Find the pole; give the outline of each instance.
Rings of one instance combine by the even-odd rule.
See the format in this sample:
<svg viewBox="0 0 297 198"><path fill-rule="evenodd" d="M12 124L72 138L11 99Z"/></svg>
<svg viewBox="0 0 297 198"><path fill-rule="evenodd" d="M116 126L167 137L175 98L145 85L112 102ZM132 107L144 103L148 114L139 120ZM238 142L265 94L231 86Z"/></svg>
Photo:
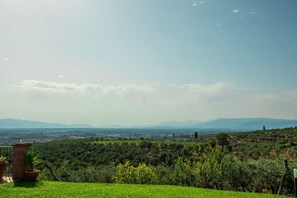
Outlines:
<svg viewBox="0 0 297 198"><path fill-rule="evenodd" d="M295 198L297 198L297 169L294 169L294 184L295 194Z"/></svg>

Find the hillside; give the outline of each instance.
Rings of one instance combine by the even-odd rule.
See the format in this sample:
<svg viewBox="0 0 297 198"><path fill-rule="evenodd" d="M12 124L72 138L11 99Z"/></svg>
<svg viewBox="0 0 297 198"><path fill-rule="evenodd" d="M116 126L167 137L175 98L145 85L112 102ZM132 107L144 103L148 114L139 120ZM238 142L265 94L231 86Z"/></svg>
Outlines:
<svg viewBox="0 0 297 198"><path fill-rule="evenodd" d="M43 161L53 167L58 178L63 181L74 182L119 183L130 183L164 185L176 185L239 191L248 191L255 192L261 189L275 194L279 188L283 173L284 159L289 160L290 172L297 167L296 158L297 144L296 134L297 128L285 128L287 129L263 130L253 132L229 133L226 141L222 142L216 137L221 135L204 136L194 139L194 137L172 137L166 140L132 139L118 139L91 138L35 143L33 146ZM283 194L292 194L294 188L292 177L286 177ZM47 169L43 169L41 178L45 180L55 180Z"/></svg>
<svg viewBox="0 0 297 198"><path fill-rule="evenodd" d="M125 197L129 198L138 197L145 197L149 198L154 197L168 197L172 198L179 197L183 197L192 198L196 197L203 198L211 198L215 197L226 198L270 198L285 197L283 196L276 196L264 194L246 193L238 192L222 191L205 189L197 188L176 186L144 185L113 184L68 183L58 182L48 182L32 183L20 182L14 184L12 183L0 185L1 196L6 197L73 197L74 194L77 197Z"/></svg>

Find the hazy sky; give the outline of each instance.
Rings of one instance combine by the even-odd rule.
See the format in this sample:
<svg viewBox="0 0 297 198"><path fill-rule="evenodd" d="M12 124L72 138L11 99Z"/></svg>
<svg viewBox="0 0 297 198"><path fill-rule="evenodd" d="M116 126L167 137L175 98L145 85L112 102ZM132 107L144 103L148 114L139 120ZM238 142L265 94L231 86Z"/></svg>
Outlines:
<svg viewBox="0 0 297 198"><path fill-rule="evenodd" d="M297 0L123 0L0 0L0 118L13 118L65 123L85 123L98 126L114 124L147 124L173 120L206 120L224 117L252 117L297 118Z"/></svg>

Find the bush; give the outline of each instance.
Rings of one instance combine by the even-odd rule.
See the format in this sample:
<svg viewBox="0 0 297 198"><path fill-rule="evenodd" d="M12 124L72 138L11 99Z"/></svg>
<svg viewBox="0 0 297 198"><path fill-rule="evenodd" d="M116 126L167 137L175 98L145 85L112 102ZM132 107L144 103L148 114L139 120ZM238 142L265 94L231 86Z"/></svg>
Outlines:
<svg viewBox="0 0 297 198"><path fill-rule="evenodd" d="M119 183L126 183L145 184L151 184L156 181L157 176L156 175L156 171L154 167L148 166L144 163L141 163L136 167L131 166L129 161L126 161L125 164L120 164L117 166L117 170L116 174L112 178L114 182Z"/></svg>

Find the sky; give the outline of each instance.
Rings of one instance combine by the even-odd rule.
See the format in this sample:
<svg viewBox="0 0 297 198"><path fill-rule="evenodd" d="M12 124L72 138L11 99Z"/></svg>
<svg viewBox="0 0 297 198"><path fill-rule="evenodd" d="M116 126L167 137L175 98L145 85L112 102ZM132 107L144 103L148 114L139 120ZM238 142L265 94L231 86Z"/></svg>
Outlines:
<svg viewBox="0 0 297 198"><path fill-rule="evenodd" d="M193 120L205 121L220 118L234 118L261 117L297 119L297 0L291 0L140 0L50 0L0 0L0 118L11 118L73 124L84 123L96 126L117 125L138 125L151 124L174 120L178 121Z"/></svg>

